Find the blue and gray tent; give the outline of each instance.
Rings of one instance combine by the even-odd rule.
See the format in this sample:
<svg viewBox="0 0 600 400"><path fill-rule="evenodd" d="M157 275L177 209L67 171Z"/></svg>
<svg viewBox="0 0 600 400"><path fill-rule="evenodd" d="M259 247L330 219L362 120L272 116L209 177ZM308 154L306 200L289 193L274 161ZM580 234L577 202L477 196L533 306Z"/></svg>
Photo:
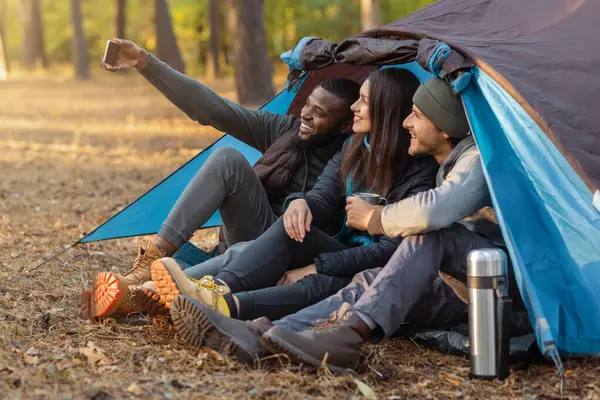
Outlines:
<svg viewBox="0 0 600 400"><path fill-rule="evenodd" d="M312 38L304 38L296 48L281 56L291 67L287 88L262 108L271 112L297 114L311 90L325 77L346 77L361 81L375 68L390 66L409 68L423 80L432 74L445 78L460 76L452 81L455 91L461 94L471 127L479 148L493 202L515 271L516 277L541 353L557 359L559 353L600 354L600 279L600 126L599 29L600 3L596 0L441 0L430 6L380 28L364 32L338 43ZM79 242L84 242L155 233L192 177L212 152L225 144L237 147L252 163L260 156L256 151L229 136L225 135L140 198ZM205 226L219 226L220 220L216 214Z"/></svg>

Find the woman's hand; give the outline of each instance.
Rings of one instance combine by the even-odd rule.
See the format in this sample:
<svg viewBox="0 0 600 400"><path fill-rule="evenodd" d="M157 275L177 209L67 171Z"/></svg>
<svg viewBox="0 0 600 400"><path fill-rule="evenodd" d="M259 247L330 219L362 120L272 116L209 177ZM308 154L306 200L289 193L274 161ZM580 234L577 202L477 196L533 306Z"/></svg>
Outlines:
<svg viewBox="0 0 600 400"><path fill-rule="evenodd" d="M277 284L278 286L296 283L298 281L309 275L317 273L316 266L315 264L311 264L305 267L293 270L287 271L284 274L280 279Z"/></svg>
<svg viewBox="0 0 600 400"><path fill-rule="evenodd" d="M369 222L377 206L371 205L358 197L352 196L347 199L347 204L345 208L347 215L347 219L346 226L362 231L367 231Z"/></svg>
<svg viewBox="0 0 600 400"><path fill-rule="evenodd" d="M296 199L291 202L283 215L284 225L289 237L302 243L306 235L306 232L310 232L310 228L313 218L312 214L308 205L304 199Z"/></svg>
<svg viewBox="0 0 600 400"><path fill-rule="evenodd" d="M150 54L145 50L138 46L132 41L114 38L110 41L121 46L117 61L117 65L109 65L104 63L104 61L101 62L101 67L109 71L115 72L119 70L133 67L142 68L147 62L150 56Z"/></svg>

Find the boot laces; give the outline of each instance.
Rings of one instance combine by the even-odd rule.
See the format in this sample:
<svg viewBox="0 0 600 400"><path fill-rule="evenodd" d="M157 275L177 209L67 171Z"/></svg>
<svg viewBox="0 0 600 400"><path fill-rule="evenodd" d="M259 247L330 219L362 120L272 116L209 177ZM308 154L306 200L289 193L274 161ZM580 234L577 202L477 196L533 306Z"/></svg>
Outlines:
<svg viewBox="0 0 600 400"><path fill-rule="evenodd" d="M329 319L316 324L315 326L308 329L317 333L322 332L332 332L337 329L347 321L351 318L351 312L346 312L340 316L338 311L331 313Z"/></svg>
<svg viewBox="0 0 600 400"><path fill-rule="evenodd" d="M193 278L188 278L195 284L197 293L198 293L200 299L204 302L201 294L202 290L207 290L213 293L212 298L212 304L205 304L210 307L214 310L218 310L217 309L219 298L229 293L229 288L223 285L218 285L216 280L211 276L206 276L198 280Z"/></svg>
<svg viewBox="0 0 600 400"><path fill-rule="evenodd" d="M131 269L130 274L137 275L136 274L141 272L145 272L149 270L152 263L156 260L164 257L167 253L163 250L159 250L152 256L148 255L148 249L149 245L146 245L143 252L141 250L136 258Z"/></svg>
<svg viewBox="0 0 600 400"><path fill-rule="evenodd" d="M127 308L131 308L135 306L135 300L137 288L130 288L127 293L125 299L124 304Z"/></svg>

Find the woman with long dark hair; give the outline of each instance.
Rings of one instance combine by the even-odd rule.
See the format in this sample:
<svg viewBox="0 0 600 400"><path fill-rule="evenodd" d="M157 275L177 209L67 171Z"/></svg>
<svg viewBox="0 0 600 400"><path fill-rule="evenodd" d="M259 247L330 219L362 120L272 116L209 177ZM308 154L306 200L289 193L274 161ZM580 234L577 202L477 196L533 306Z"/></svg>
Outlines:
<svg viewBox="0 0 600 400"><path fill-rule="evenodd" d="M383 236L372 237L366 232L348 228L345 219L345 204L354 200L353 193L367 192L393 202L434 187L437 165L433 159L409 157L408 151L410 140L409 134L402 126L402 121L411 113L412 97L420 82L408 71L397 69L383 69L371 73L362 86L359 99L350 107L354 113L353 135L347 140L343 147L329 162L311 191L291 195L286 201L287 209L283 216L263 234L229 259L226 266L215 276L205 276L206 268L201 264L182 271L174 259L166 258L155 261L150 268L156 292L146 289L147 302L157 301L168 307L175 296L182 294L201 302L226 316L242 319L252 319L265 316L273 321L328 297L347 285L355 274L366 269L383 267L395 250L402 239ZM199 343L200 338L188 337L194 343ZM308 101L305 107L313 107Z"/></svg>

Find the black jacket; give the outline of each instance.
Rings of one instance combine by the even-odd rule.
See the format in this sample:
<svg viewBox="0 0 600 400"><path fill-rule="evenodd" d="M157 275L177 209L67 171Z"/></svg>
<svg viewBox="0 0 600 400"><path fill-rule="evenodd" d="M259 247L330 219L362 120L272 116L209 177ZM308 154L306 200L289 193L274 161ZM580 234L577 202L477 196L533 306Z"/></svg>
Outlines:
<svg viewBox="0 0 600 400"><path fill-rule="evenodd" d="M344 186L340 178L343 157L347 144L342 150L338 151L329 162L311 190L304 193L296 193L289 196L286 201L286 205L293 200L301 198L306 200L313 216L313 226L331 233L336 233L341 229L345 212L346 198ZM382 267L386 264L403 238L392 238L385 236L376 236L370 245L354 247L342 251L320 254L313 259L318 273L333 276L342 276L351 277L360 272L367 269ZM413 157L409 163L403 176L399 176L396 183L390 189L386 197L390 203L398 201L422 191L428 190L435 187L435 180L439 165L432 157Z"/></svg>

